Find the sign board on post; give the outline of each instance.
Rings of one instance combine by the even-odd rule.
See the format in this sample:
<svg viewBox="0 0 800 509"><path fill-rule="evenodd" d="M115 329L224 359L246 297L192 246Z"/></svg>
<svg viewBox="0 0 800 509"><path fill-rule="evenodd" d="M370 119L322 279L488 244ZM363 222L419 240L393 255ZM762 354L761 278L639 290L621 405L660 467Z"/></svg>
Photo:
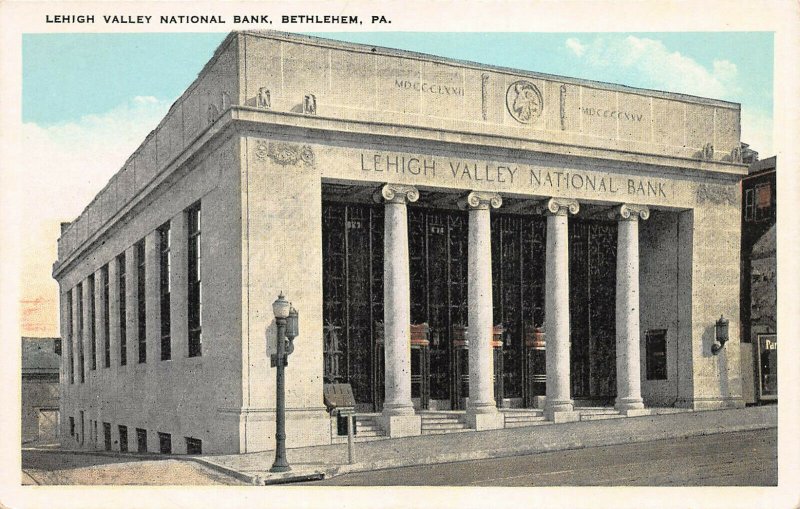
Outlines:
<svg viewBox="0 0 800 509"><path fill-rule="evenodd" d="M777 384L778 380L777 373L777 338L776 334L759 334L757 351L758 359L758 367L759 379L758 383L759 393L759 399L764 400L777 400Z"/></svg>

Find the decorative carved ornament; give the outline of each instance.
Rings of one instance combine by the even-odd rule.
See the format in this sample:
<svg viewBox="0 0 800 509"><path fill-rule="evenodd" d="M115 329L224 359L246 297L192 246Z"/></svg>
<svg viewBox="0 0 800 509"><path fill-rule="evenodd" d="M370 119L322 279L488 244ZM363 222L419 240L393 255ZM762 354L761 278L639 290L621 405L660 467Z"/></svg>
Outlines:
<svg viewBox="0 0 800 509"><path fill-rule="evenodd" d="M710 184L699 184L696 191L696 198L698 203L705 203L735 205L737 204L737 194L735 186L725 186Z"/></svg>
<svg viewBox="0 0 800 509"><path fill-rule="evenodd" d="M313 94L309 94L304 96L303 103L303 113L310 115L317 115L317 105L315 96Z"/></svg>
<svg viewBox="0 0 800 509"><path fill-rule="evenodd" d="M271 108L271 99L270 90L266 87L260 87L258 94L256 98L256 105L258 108L269 109Z"/></svg>
<svg viewBox="0 0 800 509"><path fill-rule="evenodd" d="M580 211L580 206L577 200L564 198L549 198L544 204L537 207L537 212L547 214L545 215L565 216L569 214L575 215Z"/></svg>
<svg viewBox="0 0 800 509"><path fill-rule="evenodd" d="M714 148L712 143L706 143L703 148L701 152L701 158L705 160L713 160L714 152Z"/></svg>
<svg viewBox="0 0 800 509"><path fill-rule="evenodd" d="M734 147L731 151L731 162L738 163L742 163L743 161L742 149L741 146L736 146L738 147Z"/></svg>
<svg viewBox="0 0 800 509"><path fill-rule="evenodd" d="M560 87L560 125L562 130L566 130L566 94L567 90L566 85L562 84Z"/></svg>
<svg viewBox="0 0 800 509"><path fill-rule="evenodd" d="M490 78L489 74L483 73L481 77L482 106L482 119L487 121L488 95L488 83Z"/></svg>
<svg viewBox="0 0 800 509"><path fill-rule="evenodd" d="M458 205L462 209L487 210L491 207L497 209L502 205L502 197L497 193L481 191L472 191L458 201Z"/></svg>
<svg viewBox="0 0 800 509"><path fill-rule="evenodd" d="M506 98L506 102L507 108L512 117L520 123L527 124L535 120L541 115L543 108L543 102L542 95L538 88L532 83L526 80L519 80L510 85L507 91Z"/></svg>
<svg viewBox="0 0 800 509"><path fill-rule="evenodd" d="M373 199L376 203L385 202L391 203L404 204L407 202L416 202L419 198L419 191L413 186L389 183L383 186L373 194Z"/></svg>
<svg viewBox="0 0 800 509"><path fill-rule="evenodd" d="M643 205L631 204L623 204L614 208L609 214L609 218L620 220L630 220L634 221L639 219L646 220L650 217L650 212L649 207Z"/></svg>
<svg viewBox="0 0 800 509"><path fill-rule="evenodd" d="M256 145L255 152L256 156L260 159L270 158L274 162L283 166L294 165L301 163L310 166L314 166L314 153L310 146L304 144L303 146L285 143L277 143L262 141L258 141Z"/></svg>
<svg viewBox="0 0 800 509"><path fill-rule="evenodd" d="M209 104L207 112L207 118L208 124L212 123L217 119L219 115L219 111L216 105L214 104Z"/></svg>

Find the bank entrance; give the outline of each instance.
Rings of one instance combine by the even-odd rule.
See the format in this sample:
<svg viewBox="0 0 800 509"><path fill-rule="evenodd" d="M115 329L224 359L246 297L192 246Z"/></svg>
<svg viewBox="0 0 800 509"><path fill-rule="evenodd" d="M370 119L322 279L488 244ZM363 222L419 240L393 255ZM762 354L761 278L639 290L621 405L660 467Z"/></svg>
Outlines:
<svg viewBox="0 0 800 509"><path fill-rule="evenodd" d="M370 203L364 195L362 202L344 201L328 187L322 210L323 262L324 383L350 383L360 412L381 411L384 393L383 312L383 206ZM412 398L417 409L445 410L464 409L469 394L467 318L468 306L467 213L454 208L440 208L421 203L408 207L409 263L410 274ZM544 326L546 219L536 214L493 213L491 223L494 338L495 396L499 406L533 407L535 396L545 395ZM570 219L569 271L571 336L571 393L578 403L610 405L616 393L615 320L616 223L584 218Z"/></svg>

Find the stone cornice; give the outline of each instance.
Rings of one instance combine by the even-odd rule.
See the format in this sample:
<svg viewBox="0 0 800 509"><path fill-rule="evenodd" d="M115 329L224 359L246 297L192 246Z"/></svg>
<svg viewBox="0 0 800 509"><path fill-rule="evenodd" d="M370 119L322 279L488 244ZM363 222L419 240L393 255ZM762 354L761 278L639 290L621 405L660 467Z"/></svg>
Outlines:
<svg viewBox="0 0 800 509"><path fill-rule="evenodd" d="M559 198L550 198L537 208L537 212L547 215L562 216L566 216L569 214L575 215L579 212L580 208L579 202L575 199Z"/></svg>
<svg viewBox="0 0 800 509"><path fill-rule="evenodd" d="M462 210L470 209L479 210L487 210L491 207L497 209L502 205L502 198L498 193L479 191L473 191L457 201L459 206Z"/></svg>
<svg viewBox="0 0 800 509"><path fill-rule="evenodd" d="M650 217L650 212L649 207L643 205L631 204L623 204L616 207L609 212L608 216L612 219L632 221L635 221L639 219L646 220Z"/></svg>
<svg viewBox="0 0 800 509"><path fill-rule="evenodd" d="M419 198L419 191L413 186L389 183L381 187L373 196L374 201L377 203L385 202L386 203L405 204L408 202L416 202Z"/></svg>

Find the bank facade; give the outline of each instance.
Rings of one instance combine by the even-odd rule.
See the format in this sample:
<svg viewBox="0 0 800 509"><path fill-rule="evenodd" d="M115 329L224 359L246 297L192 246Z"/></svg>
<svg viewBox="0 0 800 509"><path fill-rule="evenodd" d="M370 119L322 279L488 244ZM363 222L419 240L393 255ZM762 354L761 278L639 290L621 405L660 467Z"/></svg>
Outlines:
<svg viewBox="0 0 800 509"><path fill-rule="evenodd" d="M426 415L447 410L466 427L481 430L507 426L511 409L535 412L554 423L579 419L581 406L606 407L621 415L638 415L656 407L703 409L742 406L739 329L740 178L748 171L741 161L739 104L455 61L427 55L272 32L232 32L159 125L77 219L62 226L54 272L61 291L61 332L64 342L61 387L62 443L82 447L198 453L251 452L274 447L275 376L265 342L277 334L271 304L282 291L300 312L300 330L286 371L288 447L332 443L331 419L322 400L325 384L350 383L359 412L372 413L382 435L420 435ZM726 342L716 342L722 317L728 321Z"/></svg>

